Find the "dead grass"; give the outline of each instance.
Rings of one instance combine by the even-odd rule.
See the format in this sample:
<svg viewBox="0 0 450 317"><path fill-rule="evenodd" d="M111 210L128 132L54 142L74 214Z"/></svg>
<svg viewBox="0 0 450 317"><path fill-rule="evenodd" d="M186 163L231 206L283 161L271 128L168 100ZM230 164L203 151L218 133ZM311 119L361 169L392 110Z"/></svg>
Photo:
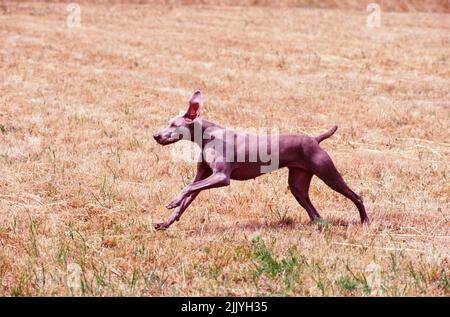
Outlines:
<svg viewBox="0 0 450 317"><path fill-rule="evenodd" d="M82 29L68 29L65 24L67 13L63 4L6 2L7 11L0 16L0 295L290 295L323 296L388 295L449 296L449 184L448 180L449 142L450 58L449 15L436 13L383 13L382 28L370 30L365 27L366 12L289 8L190 6L82 5ZM170 212L163 207L193 175L194 164L170 162L170 149L158 146L150 137L168 118L183 109L191 92L199 87L206 96L204 116L223 125L243 127L280 127L283 131L316 134L337 123L340 127L337 133L323 144L353 189L363 195L372 224L361 228L355 207L314 178L311 197L325 221L309 226L306 213L288 192L285 170L247 182L235 182L228 188L201 193L179 223L163 233L152 230L152 224L167 218ZM81 289L70 288L70 268L74 263L81 268Z"/></svg>
<svg viewBox="0 0 450 317"><path fill-rule="evenodd" d="M383 11L412 12L431 12L450 13L450 3L446 0L379 0L375 1L359 0L78 0L77 3L84 4L144 4L187 5L205 5L228 6L251 6L287 8L303 7L306 8L317 8L355 10L362 11L366 10L369 3L375 3L380 5ZM71 0L35 0L34 2L62 3L67 3L74 2Z"/></svg>

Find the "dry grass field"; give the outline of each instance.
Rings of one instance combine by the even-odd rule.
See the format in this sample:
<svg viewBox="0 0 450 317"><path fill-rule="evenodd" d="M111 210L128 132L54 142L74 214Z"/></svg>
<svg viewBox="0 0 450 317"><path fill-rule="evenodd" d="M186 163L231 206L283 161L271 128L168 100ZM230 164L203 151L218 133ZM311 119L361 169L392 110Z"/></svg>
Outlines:
<svg viewBox="0 0 450 317"><path fill-rule="evenodd" d="M353 10L195 5L133 5L81 4L81 28L68 28L66 4L5 2L0 7L0 292L4 296L48 295L115 296L245 295L294 296L450 296L449 126L450 122L450 15L445 13L382 12L382 27L371 29L366 26L366 10ZM202 116L221 125L246 128L279 127L281 131L317 135L335 123L340 127L334 136L322 143L353 190L362 195L372 223L362 228L355 206L314 177L310 197L325 221L311 226L306 212L299 206L287 188L286 169L247 182L232 182L230 187L202 192L179 221L166 231L154 231L153 224L166 219L172 213L163 206L194 177L195 163L172 162L171 148L159 146L151 135L167 123L167 119L186 109L188 97L197 88L206 96Z"/></svg>

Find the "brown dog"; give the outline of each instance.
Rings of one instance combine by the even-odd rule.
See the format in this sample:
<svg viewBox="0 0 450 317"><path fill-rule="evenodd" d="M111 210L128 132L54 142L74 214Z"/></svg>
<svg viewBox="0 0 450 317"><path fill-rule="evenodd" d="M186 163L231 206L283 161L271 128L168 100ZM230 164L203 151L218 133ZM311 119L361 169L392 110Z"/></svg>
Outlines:
<svg viewBox="0 0 450 317"><path fill-rule="evenodd" d="M193 182L182 190L166 207L175 210L168 220L155 225L155 229L166 229L175 221L177 221L199 192L206 189L230 185L230 180L248 180L279 168L287 167L289 171L289 188L298 202L307 212L312 222L321 217L312 204L308 193L312 176L316 175L335 191L350 199L358 209L362 223L369 221L361 198L350 189L337 170L328 154L320 147L319 143L332 135L337 130L337 126L332 127L326 132L316 137L312 137L304 135L256 135L228 129L199 118L199 113L202 102L202 94L197 90L189 101L189 107L186 114L173 118L167 127L154 135L154 139L161 145L171 144L181 140L187 140L197 143L201 148L201 154L197 164L197 172ZM272 161L268 167L267 155Z"/></svg>

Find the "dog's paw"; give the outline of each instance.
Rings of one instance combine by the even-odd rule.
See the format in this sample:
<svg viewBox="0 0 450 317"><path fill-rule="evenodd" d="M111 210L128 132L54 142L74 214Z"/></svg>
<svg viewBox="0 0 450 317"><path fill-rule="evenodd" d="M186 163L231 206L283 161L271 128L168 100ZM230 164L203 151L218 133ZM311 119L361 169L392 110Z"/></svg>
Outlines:
<svg viewBox="0 0 450 317"><path fill-rule="evenodd" d="M175 208L179 206L181 202L181 201L182 200L177 198L175 199L170 202L165 206L167 209L171 209Z"/></svg>
<svg viewBox="0 0 450 317"><path fill-rule="evenodd" d="M158 223L154 225L154 229L159 230L164 230L168 228L170 226L166 224L168 223L163 222L162 223Z"/></svg>
<svg viewBox="0 0 450 317"><path fill-rule="evenodd" d="M370 220L367 216L361 219L361 224L364 226L369 226L371 221Z"/></svg>

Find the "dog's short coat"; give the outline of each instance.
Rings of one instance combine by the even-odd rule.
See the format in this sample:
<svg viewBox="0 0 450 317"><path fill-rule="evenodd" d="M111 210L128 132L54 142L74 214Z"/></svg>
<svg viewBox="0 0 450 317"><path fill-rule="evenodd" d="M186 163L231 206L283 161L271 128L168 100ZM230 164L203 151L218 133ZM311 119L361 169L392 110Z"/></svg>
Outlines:
<svg viewBox="0 0 450 317"><path fill-rule="evenodd" d="M184 188L173 200L165 206L169 209L176 208L170 218L166 221L155 225L155 229L165 229L178 219L198 194L202 190L230 185L230 180L246 180L257 177L263 174L262 169L266 162L262 162L255 151L255 147L249 146L249 139L256 137L258 144L266 143L270 146L276 141L270 135L256 136L228 129L199 118L200 109L202 104L202 96L200 91L196 91L189 100L189 106L186 114L173 118L167 127L154 135L154 139L161 145L171 144L183 139L195 142L201 147L201 154L197 164L197 172L192 183ZM279 150L278 157L279 161L277 168L287 167L289 171L288 183L291 191L298 202L307 212L312 222L320 218L320 216L312 204L308 193L312 176L315 175L325 182L332 189L350 199L358 209L362 223L367 222L368 218L361 198L350 189L334 165L329 155L320 147L319 143L332 135L337 129L337 125L317 137L302 135L278 135L277 139ZM227 160L224 152L214 150L210 145L213 141L217 142L218 138L224 145L229 145L230 141L242 140L234 143L229 147L224 146L232 151L232 157L256 157L256 160ZM194 139L195 129L202 132L201 140Z"/></svg>

